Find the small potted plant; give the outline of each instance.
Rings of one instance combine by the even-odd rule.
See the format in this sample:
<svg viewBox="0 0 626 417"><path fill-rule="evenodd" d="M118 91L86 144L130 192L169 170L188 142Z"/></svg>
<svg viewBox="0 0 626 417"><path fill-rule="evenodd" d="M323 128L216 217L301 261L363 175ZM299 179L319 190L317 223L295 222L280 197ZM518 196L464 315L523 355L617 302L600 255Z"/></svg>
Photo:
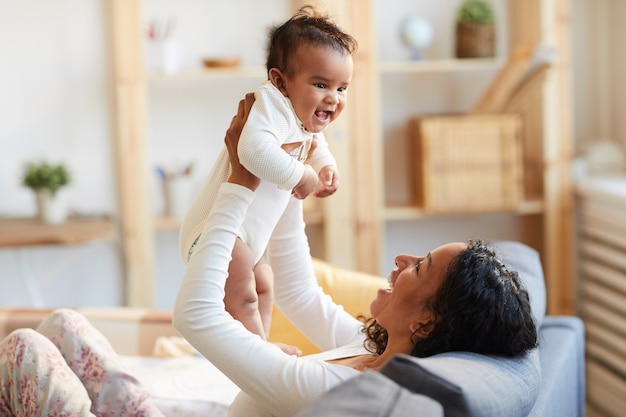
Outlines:
<svg viewBox="0 0 626 417"><path fill-rule="evenodd" d="M64 223L67 218L67 208L65 198L59 191L71 182L71 177L69 172L65 165L61 164L54 165L44 161L39 163L33 162L26 164L22 181L23 185L30 188L35 191L39 218L47 223L54 224Z"/></svg>
<svg viewBox="0 0 626 417"><path fill-rule="evenodd" d="M491 4L485 0L464 0L461 4L457 14L456 25L456 58L485 58L495 56L495 36L494 13Z"/></svg>

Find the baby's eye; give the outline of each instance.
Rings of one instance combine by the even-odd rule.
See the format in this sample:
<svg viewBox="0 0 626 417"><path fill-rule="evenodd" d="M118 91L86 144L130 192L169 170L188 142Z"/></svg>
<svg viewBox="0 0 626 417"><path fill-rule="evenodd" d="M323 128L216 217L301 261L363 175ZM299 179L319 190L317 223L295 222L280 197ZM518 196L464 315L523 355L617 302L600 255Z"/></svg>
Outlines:
<svg viewBox="0 0 626 417"><path fill-rule="evenodd" d="M347 87L341 87L337 89L339 90L337 91L341 92L345 92L347 89Z"/></svg>
<svg viewBox="0 0 626 417"><path fill-rule="evenodd" d="M416 271L420 271L419 270L423 261L421 260L419 261L415 264L415 267Z"/></svg>
<svg viewBox="0 0 626 417"><path fill-rule="evenodd" d="M322 89L326 88L326 84L322 83L317 83L314 85L318 88Z"/></svg>

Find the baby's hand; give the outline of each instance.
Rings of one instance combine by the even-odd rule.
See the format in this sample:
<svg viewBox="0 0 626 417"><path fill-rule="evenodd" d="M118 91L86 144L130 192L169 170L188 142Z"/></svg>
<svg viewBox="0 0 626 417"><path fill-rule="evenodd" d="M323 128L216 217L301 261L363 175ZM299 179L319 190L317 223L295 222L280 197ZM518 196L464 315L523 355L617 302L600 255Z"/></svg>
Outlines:
<svg viewBox="0 0 626 417"><path fill-rule="evenodd" d="M304 165L305 169L304 173L299 183L294 187L293 192L294 197L299 199L303 199L313 192L314 192L317 186L318 178L317 174L313 168L309 165Z"/></svg>
<svg viewBox="0 0 626 417"><path fill-rule="evenodd" d="M323 167L320 171L319 176L319 185L317 189L314 194L315 197L327 197L335 193L339 186L339 182L340 178L339 173L336 167L332 165L328 165Z"/></svg>

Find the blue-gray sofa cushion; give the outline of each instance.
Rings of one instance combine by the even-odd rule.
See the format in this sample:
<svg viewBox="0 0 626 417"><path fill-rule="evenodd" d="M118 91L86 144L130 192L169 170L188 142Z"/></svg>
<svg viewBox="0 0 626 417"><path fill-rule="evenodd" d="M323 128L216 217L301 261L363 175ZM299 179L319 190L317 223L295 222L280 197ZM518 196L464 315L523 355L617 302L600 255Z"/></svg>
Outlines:
<svg viewBox="0 0 626 417"><path fill-rule="evenodd" d="M482 416L487 417L526 417L531 410L538 395L541 376L537 351L534 351L524 357L516 359L506 359L469 353L448 353L426 358L417 358L406 355L399 355L393 358L380 372L404 387L416 393L423 394L440 402L444 407L446 417Z"/></svg>

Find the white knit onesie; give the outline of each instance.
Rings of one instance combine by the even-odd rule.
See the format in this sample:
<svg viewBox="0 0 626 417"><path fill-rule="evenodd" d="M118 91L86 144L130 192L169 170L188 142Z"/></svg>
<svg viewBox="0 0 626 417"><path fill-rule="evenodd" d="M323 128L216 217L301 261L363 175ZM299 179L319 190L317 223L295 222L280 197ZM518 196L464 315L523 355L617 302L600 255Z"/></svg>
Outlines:
<svg viewBox="0 0 626 417"><path fill-rule="evenodd" d="M238 149L238 154L242 165L262 180L240 231L240 238L251 248L255 264L260 259L264 252L272 232L291 197L291 191L304 175L304 164L313 135L305 130L303 125L296 115L291 102L269 81L265 81L255 93L255 100L241 134ZM230 170L230 162L226 148L224 146L208 178L197 194L183 220L179 237L179 248L184 261L188 261L193 244L199 236L216 197L220 185L227 180ZM336 165L336 161L330 152L323 133L316 133L317 147L308 163L318 172L326 165ZM289 155L282 149L281 144L300 143L304 144Z"/></svg>

